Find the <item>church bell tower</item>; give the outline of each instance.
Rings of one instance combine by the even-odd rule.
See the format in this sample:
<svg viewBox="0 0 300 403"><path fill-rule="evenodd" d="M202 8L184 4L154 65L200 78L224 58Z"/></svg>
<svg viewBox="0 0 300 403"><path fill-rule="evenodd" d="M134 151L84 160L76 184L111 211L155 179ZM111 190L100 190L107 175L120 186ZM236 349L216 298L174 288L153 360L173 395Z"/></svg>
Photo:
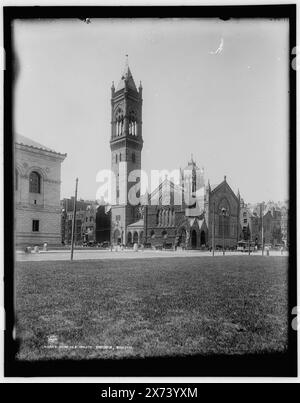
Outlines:
<svg viewBox="0 0 300 403"><path fill-rule="evenodd" d="M126 228L130 224L138 220L138 206L132 204L128 198L128 194L132 186L136 185L139 179L135 182L128 182L129 174L133 171L141 172L141 153L143 145L142 132L142 86L140 82L138 91L128 64L128 58L126 54L125 68L116 89L113 82L111 89L111 137L110 141L111 155L111 168L115 176L115 182L113 186L113 204L111 210L111 241L113 244L122 243L126 244L127 236Z"/></svg>

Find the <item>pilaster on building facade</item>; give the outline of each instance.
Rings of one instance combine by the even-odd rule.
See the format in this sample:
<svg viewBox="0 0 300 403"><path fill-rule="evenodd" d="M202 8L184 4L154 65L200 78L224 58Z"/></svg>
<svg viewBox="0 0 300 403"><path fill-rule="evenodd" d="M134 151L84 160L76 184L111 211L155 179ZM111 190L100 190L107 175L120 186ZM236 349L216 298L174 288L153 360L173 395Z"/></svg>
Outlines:
<svg viewBox="0 0 300 403"><path fill-rule="evenodd" d="M62 154L53 150L22 135L15 135L15 172L14 179L15 225L15 244L21 246L40 246L46 243L50 245L59 245L61 241L60 228L61 223L60 204L61 166L67 154Z"/></svg>

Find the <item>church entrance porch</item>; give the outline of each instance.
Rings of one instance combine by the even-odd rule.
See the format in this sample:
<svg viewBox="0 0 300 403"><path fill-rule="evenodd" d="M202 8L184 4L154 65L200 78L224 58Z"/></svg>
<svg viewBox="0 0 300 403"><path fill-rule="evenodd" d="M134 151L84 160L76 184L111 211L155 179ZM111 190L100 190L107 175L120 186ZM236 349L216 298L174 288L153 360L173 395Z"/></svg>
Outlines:
<svg viewBox="0 0 300 403"><path fill-rule="evenodd" d="M180 227L182 228L179 228L176 236L175 243L175 247L177 247L177 246L185 249L187 246L187 241L188 237L187 235L187 231L185 227Z"/></svg>
<svg viewBox="0 0 300 403"><path fill-rule="evenodd" d="M133 243L138 243L138 233L136 230L133 235Z"/></svg>
<svg viewBox="0 0 300 403"><path fill-rule="evenodd" d="M131 245L132 243L132 236L131 232L129 232L127 238L127 245Z"/></svg>
<svg viewBox="0 0 300 403"><path fill-rule="evenodd" d="M196 249L197 247L197 233L195 229L193 229L192 232L191 241L191 245L192 249Z"/></svg>
<svg viewBox="0 0 300 403"><path fill-rule="evenodd" d="M114 239L113 237L114 244L121 244L122 242L121 233L119 229L116 229L114 233Z"/></svg>
<svg viewBox="0 0 300 403"><path fill-rule="evenodd" d="M200 238L200 240L201 246L205 246L206 244L206 238L205 231L201 231Z"/></svg>

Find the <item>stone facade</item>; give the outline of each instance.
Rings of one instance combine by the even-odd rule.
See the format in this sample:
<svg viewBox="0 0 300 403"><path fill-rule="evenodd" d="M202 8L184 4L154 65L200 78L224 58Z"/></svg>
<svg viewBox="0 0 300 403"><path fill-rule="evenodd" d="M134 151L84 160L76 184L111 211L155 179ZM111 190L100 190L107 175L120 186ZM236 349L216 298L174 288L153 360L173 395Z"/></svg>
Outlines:
<svg viewBox="0 0 300 403"><path fill-rule="evenodd" d="M60 195L61 173L61 165L67 154L60 154L50 149L23 136L17 136L15 140L15 241L16 245L41 245L46 242L50 245L56 244L60 244L61 240L60 227L61 229L60 216Z"/></svg>
<svg viewBox="0 0 300 403"><path fill-rule="evenodd" d="M128 178L130 173L135 170L138 174L141 169L141 152L143 147L142 130L142 87L136 87L127 62L123 75L116 89L113 84L111 91L111 137L110 141L112 170L116 178L113 198L114 202L111 207L111 243L131 246L136 243L158 248L179 247L198 249L203 248L226 248L235 249L240 240L253 240L258 246L261 241L261 216L251 211L241 198L239 192L235 194L225 178L218 186L205 185L203 168L199 169L192 158L185 169L180 171L181 173L178 186L166 179L151 194L141 199L138 205L132 205L127 197L130 189L136 184ZM288 239L287 222L287 212L284 216L273 211L264 215L265 243L280 242L281 237L280 232L284 228L284 238ZM175 194L180 195L181 203L175 202ZM165 202L166 192L169 201Z"/></svg>
<svg viewBox="0 0 300 403"><path fill-rule="evenodd" d="M142 86L137 90L127 63L125 69L117 89L112 85L111 107L111 138L110 142L112 170L116 178L114 189L113 202L111 209L111 243L130 245L136 243L149 245L156 247L170 247L199 248L211 246L213 241L212 227L214 226L215 245L223 245L223 226L224 228L224 243L226 247L233 247L237 244L239 229L239 199L233 192L225 180L213 191L209 186L205 194L204 170L198 168L192 157L187 167L181 170L180 183L177 185L165 179L151 195L147 196L147 202L140 200L140 206L131 204L127 198L130 188L135 184L128 179L129 174L134 170L141 172L141 153L143 144L142 133ZM221 208L226 208L226 217L220 216ZM165 203L165 192L170 201ZM164 187L168 188L166 193Z"/></svg>
<svg viewBox="0 0 300 403"><path fill-rule="evenodd" d="M111 213L111 243L126 243L127 235L127 226L136 221L138 217L138 208L128 202L128 193L135 183L128 180L130 173L134 171L140 172L141 168L141 153L143 145L142 132L142 88L141 83L138 90L137 89L127 62L121 79L116 89L112 84L111 93L111 137L110 141L111 155L111 168L115 178L115 186L113 186Z"/></svg>
<svg viewBox="0 0 300 403"><path fill-rule="evenodd" d="M227 248L232 248L236 247L238 241L240 230L240 203L239 196L235 194L227 182L225 175L223 182L212 189L209 183L206 191L205 206L205 213L206 221L208 224L208 243L209 247L213 247L213 241L217 248L223 248L223 244Z"/></svg>

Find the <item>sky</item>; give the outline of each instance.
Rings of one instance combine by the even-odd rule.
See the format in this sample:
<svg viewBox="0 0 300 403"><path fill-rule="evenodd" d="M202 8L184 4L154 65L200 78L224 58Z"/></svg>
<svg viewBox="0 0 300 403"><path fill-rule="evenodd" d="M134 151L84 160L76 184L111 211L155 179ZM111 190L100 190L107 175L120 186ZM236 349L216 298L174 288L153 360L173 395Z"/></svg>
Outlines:
<svg viewBox="0 0 300 403"><path fill-rule="evenodd" d="M174 169L186 166L192 155L199 167L203 167L206 179L213 185L222 182L224 175L235 193L239 189L244 201L251 203L270 200L282 201L288 198L288 141L289 131L288 74L289 70L288 45L288 20L256 20L181 19L142 19L92 19L90 25L78 20L62 20L14 21L15 53L19 66L15 89L14 124L16 132L67 155L62 165L61 197L69 197L74 194L75 178L79 178L78 197L95 201L99 183L95 182L98 171L110 168L111 156L109 144L110 136L111 106L110 101L112 80L117 85L125 65L125 54L129 55L129 65L136 85L143 81L143 135L142 168L149 174L151 169Z"/></svg>

